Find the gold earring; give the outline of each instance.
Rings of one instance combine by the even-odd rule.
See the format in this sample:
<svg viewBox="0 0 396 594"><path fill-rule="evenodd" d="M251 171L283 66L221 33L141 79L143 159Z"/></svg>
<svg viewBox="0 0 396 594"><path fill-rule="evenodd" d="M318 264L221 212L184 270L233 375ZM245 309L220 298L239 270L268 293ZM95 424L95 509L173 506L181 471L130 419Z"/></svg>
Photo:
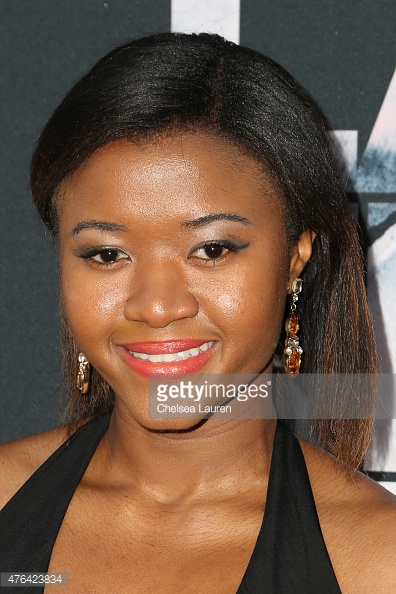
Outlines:
<svg viewBox="0 0 396 594"><path fill-rule="evenodd" d="M291 304L290 311L290 315L285 324L286 334L284 353L284 369L286 373L292 377L295 377L299 372L301 361L301 355L303 351L299 344L299 340L297 333L299 330L299 324L297 316L295 312L296 308L296 303L298 300L298 296L302 289L302 279L297 278L293 281L292 288Z"/></svg>
<svg viewBox="0 0 396 594"><path fill-rule="evenodd" d="M77 377L77 387L81 394L85 394L89 391L90 369L90 364L86 358L83 353L79 353L78 357L79 367Z"/></svg>

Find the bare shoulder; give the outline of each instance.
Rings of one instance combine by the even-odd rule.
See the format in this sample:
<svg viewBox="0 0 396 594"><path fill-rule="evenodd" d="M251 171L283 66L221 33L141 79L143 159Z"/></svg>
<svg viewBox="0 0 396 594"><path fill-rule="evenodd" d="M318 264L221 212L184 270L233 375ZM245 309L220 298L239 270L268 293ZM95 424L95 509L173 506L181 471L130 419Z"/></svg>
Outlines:
<svg viewBox="0 0 396 594"><path fill-rule="evenodd" d="M65 427L58 428L49 430L0 445L0 510L7 502L41 465L67 438L67 432Z"/></svg>
<svg viewBox="0 0 396 594"><path fill-rule="evenodd" d="M396 592L396 540L394 536L396 529L396 496L377 483L358 471L350 477L338 462L329 454L307 442L300 440L307 466L323 536L342 592L365 594L380 591L385 594Z"/></svg>

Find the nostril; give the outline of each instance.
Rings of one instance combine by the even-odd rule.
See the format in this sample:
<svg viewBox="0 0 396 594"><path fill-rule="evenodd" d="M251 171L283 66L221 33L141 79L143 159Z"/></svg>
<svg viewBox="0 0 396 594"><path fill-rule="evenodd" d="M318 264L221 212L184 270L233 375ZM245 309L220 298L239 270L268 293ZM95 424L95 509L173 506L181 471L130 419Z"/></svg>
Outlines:
<svg viewBox="0 0 396 594"><path fill-rule="evenodd" d="M126 301L124 309L124 317L129 320L142 321L153 327L164 327L176 320L187 318L195 317L199 310L199 304L192 292L190 292L184 283L177 282L176 278L169 277L166 279L162 278L155 282L153 277L140 277L140 282L134 284Z"/></svg>

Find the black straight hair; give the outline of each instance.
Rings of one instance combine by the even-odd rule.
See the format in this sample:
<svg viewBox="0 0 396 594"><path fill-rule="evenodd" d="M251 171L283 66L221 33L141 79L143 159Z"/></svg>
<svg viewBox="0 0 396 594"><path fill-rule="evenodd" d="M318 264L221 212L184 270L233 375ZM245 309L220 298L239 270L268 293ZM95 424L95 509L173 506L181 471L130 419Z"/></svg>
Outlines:
<svg viewBox="0 0 396 594"><path fill-rule="evenodd" d="M118 139L127 139L132 142L148 142L175 132L196 130L223 139L240 151L255 158L270 175L286 205L286 225L290 247L304 230L311 229L316 235L311 260L303 272L304 290L298 303L301 343L305 347L301 373L371 374L377 372L378 364L375 344L365 291L361 250L329 134L330 128L326 119L311 97L291 75L271 59L251 49L239 46L216 35L163 33L136 40L115 49L99 61L71 90L56 110L42 132L32 159L31 184L34 202L41 217L56 239L57 231L57 193L63 181L80 167L98 148ZM94 369L90 394L82 397L75 387L77 368L77 350L66 321L62 320L62 337L68 398L67 419L72 425L110 408L114 401L114 393ZM356 467L360 464L369 442L372 423L369 419L334 420L319 419L312 421L312 431L319 442L348 465ZM356 395L346 390L336 398L343 399L340 410L349 405ZM280 361L285 336L281 334L275 360ZM375 393L368 388L366 397L370 407L374 407Z"/></svg>

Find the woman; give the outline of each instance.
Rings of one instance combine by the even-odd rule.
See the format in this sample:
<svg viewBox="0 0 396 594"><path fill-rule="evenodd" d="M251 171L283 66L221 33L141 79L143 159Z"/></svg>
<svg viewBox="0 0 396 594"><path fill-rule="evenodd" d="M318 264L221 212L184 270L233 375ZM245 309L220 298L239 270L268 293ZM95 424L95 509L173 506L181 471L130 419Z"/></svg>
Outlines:
<svg viewBox="0 0 396 594"><path fill-rule="evenodd" d="M297 438L271 418L231 419L152 418L148 412L148 376L164 381L204 374L257 374L280 370L282 358L286 373L332 374L376 373L377 359L365 295L358 241L328 137L328 123L304 90L277 64L250 49L239 47L217 36L163 34L128 43L107 55L71 90L45 127L32 160L31 184L36 207L55 238L59 254L66 378L69 382L66 426L1 447L0 554L2 572L69 572L70 592L294 592L394 592L396 579L393 563L396 546L384 537L395 523L395 497L353 469L359 467L370 439L371 420L320 419L311 425L322 448ZM351 389L337 395L339 410L345 410L355 398ZM368 395L370 410L375 396Z"/></svg>

